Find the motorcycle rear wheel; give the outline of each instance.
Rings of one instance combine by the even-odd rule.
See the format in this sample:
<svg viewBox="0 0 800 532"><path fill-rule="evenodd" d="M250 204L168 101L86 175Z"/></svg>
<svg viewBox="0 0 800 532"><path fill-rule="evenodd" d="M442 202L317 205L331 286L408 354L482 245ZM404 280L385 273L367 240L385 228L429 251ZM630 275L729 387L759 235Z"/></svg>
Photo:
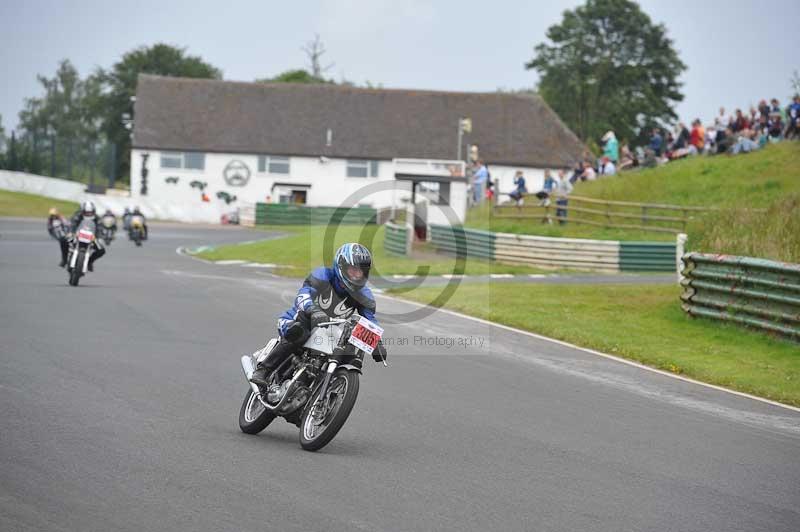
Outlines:
<svg viewBox="0 0 800 532"><path fill-rule="evenodd" d="M329 443L337 434L348 418L356 401L359 389L359 376L357 372L344 369L339 369L332 375L327 394L330 398L330 406L326 412L321 412L322 404L319 395L319 389L314 393L302 415L300 426L300 443L302 448L309 451L317 451Z"/></svg>
<svg viewBox="0 0 800 532"><path fill-rule="evenodd" d="M257 434L266 428L276 417L272 412L267 410L260 402L252 389L249 389L240 408L239 419L239 426L243 433L250 434Z"/></svg>

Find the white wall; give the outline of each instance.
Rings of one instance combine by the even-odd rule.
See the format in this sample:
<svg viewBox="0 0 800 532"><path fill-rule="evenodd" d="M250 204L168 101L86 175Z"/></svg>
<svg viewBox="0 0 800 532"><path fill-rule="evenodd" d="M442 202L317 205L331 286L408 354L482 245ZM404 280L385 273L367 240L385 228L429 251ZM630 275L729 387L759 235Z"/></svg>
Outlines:
<svg viewBox="0 0 800 532"><path fill-rule="evenodd" d="M334 206L343 205L348 198L355 194L357 204L380 208L405 204L401 201L410 197L410 184L402 182L395 182L393 163L389 161L378 161L378 177L360 178L346 177L347 163L346 159L330 158L324 162L314 157L290 157L290 174L258 173L258 155L205 153L205 170L161 168L159 151L133 149L132 153L131 170L131 189L133 198L142 202L146 198L176 205L203 206L213 207L223 212L234 210L241 202L278 202L277 191L272 190L273 183L311 184L310 188L297 187L307 191L307 205ZM251 177L245 186L232 186L224 181L224 168L233 160L241 161L250 169ZM453 183L451 187L451 204L463 221L466 206L466 191L464 185ZM374 183L391 181L397 185L386 190L358 197L359 190ZM142 153L148 153L148 196L140 196L142 159ZM206 194L211 198L209 203L202 202L200 190L189 187L192 180L207 182ZM215 196L220 190L237 197L237 201L227 205ZM169 184L164 180L168 177L179 177L178 184Z"/></svg>
<svg viewBox="0 0 800 532"><path fill-rule="evenodd" d="M493 181L499 179L499 193L503 194L507 194L515 189L513 179L517 170L521 170L526 181L526 186L529 192L533 193L542 189L544 181L544 169L519 166L509 166L493 165L489 164L489 170ZM551 169L553 176L557 178L557 169ZM501 197L500 200L507 200L509 197Z"/></svg>

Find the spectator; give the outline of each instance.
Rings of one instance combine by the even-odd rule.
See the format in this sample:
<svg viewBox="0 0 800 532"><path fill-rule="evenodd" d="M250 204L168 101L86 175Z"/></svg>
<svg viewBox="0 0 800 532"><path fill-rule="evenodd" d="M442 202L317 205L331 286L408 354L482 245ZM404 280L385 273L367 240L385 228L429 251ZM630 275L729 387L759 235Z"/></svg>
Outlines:
<svg viewBox="0 0 800 532"><path fill-rule="evenodd" d="M656 156L654 151L649 147L644 150L644 155L643 159L642 166L646 168L655 168L658 164L658 159Z"/></svg>
<svg viewBox="0 0 800 532"><path fill-rule="evenodd" d="M603 135L602 140L604 144L603 155L607 156L612 162L616 163L619 159L619 147L618 142L613 131L608 131Z"/></svg>
<svg viewBox="0 0 800 532"><path fill-rule="evenodd" d="M721 128L723 129L730 126L733 120L732 116L726 115L726 111L724 107L720 107L719 114L715 121L715 123L718 121Z"/></svg>
<svg viewBox="0 0 800 532"><path fill-rule="evenodd" d="M731 153L735 155L739 153L747 153L759 149L759 144L752 137L756 135L756 132L747 130L746 132L742 132L743 134L739 136L736 142L731 149Z"/></svg>
<svg viewBox="0 0 800 532"><path fill-rule="evenodd" d="M702 153L705 142L705 132L699 119L695 119L692 123L692 127L689 141L690 153Z"/></svg>
<svg viewBox="0 0 800 532"><path fill-rule="evenodd" d="M474 174L473 181L473 197L475 204L480 204L482 199L483 189L487 180L489 179L489 172L482 159L478 159L475 164L477 169Z"/></svg>
<svg viewBox="0 0 800 532"><path fill-rule="evenodd" d="M768 132L771 141L777 141L783 139L783 131L784 129L780 113L776 112L771 114L770 117Z"/></svg>
<svg viewBox="0 0 800 532"><path fill-rule="evenodd" d="M658 128L654 128L651 135L649 147L654 153L656 157L660 157L663 143L663 139L659 132Z"/></svg>
<svg viewBox="0 0 800 532"><path fill-rule="evenodd" d="M787 126L783 136L788 139L791 138L796 138L800 137L800 95L795 95L794 100L786 109L787 119Z"/></svg>
<svg viewBox="0 0 800 532"><path fill-rule="evenodd" d="M717 134L717 153L725 153L731 149L736 140L734 133L731 127L727 127L724 131L719 131Z"/></svg>
<svg viewBox="0 0 800 532"><path fill-rule="evenodd" d="M685 149L689 143L690 135L689 131L683 122L679 122L676 130L677 136L671 147L671 151L676 151Z"/></svg>
<svg viewBox="0 0 800 532"><path fill-rule="evenodd" d="M601 160L600 173L602 175L606 175L611 176L616 174L616 168L613 162L609 158L609 157L604 155Z"/></svg>
<svg viewBox="0 0 800 532"><path fill-rule="evenodd" d="M552 177L550 169L546 169L544 175L544 181L542 190L536 193L536 196L540 201L539 205L546 207L550 205L550 196L556 186L556 180Z"/></svg>
<svg viewBox="0 0 800 532"><path fill-rule="evenodd" d="M560 225L566 224L568 211L567 212L568 196L573 191L573 186L568 178L566 178L566 173L563 169L558 172L559 178L554 191L554 194L556 198L556 206L557 204L556 217Z"/></svg>
<svg viewBox="0 0 800 532"><path fill-rule="evenodd" d="M597 175L590 162L583 162L583 171L581 175L581 181L592 181L597 179Z"/></svg>
<svg viewBox="0 0 800 532"><path fill-rule="evenodd" d="M485 195L490 204L492 204L494 199L494 185L493 181L489 178L487 181Z"/></svg>
<svg viewBox="0 0 800 532"><path fill-rule="evenodd" d="M515 188L509 195L516 203L518 205L522 205L524 201L523 198L527 191L525 179L522 172L522 171L517 170L515 176L513 179L513 183Z"/></svg>
<svg viewBox="0 0 800 532"><path fill-rule="evenodd" d="M765 99L762 99L759 103L758 109L760 118L761 117L768 117L771 111L770 107Z"/></svg>
<svg viewBox="0 0 800 532"><path fill-rule="evenodd" d="M573 174L570 178L570 183L573 184L578 181L581 177L583 173L583 166L582 162L577 162L573 170Z"/></svg>
<svg viewBox="0 0 800 532"><path fill-rule="evenodd" d="M624 144L621 148L620 153L620 160L619 169L620 171L628 168L638 166L638 162L635 157L631 152L628 145Z"/></svg>
<svg viewBox="0 0 800 532"><path fill-rule="evenodd" d="M736 117L733 123L733 127L732 128L733 132L738 132L743 130L749 128L750 124L748 120L744 115L740 109L736 109Z"/></svg>

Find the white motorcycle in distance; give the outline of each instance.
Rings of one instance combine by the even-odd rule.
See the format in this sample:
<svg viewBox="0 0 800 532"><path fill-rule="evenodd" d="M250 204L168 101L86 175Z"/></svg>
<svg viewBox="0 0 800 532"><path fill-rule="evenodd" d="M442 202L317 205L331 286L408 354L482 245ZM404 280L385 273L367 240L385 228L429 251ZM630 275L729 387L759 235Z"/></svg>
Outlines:
<svg viewBox="0 0 800 532"><path fill-rule="evenodd" d="M256 434L262 431L279 415L300 428L300 445L304 450L318 451L332 440L345 423L355 403L359 389L359 378L365 354L371 354L377 347L384 329L356 314L348 319L334 318L316 327L298 353L289 357L268 376L269 388L264 392L255 384L251 383L240 409L239 420L240 429L247 434ZM241 356L242 369L248 382L258 363L264 359L279 341L274 338L262 349L253 354Z"/></svg>
<svg viewBox="0 0 800 532"><path fill-rule="evenodd" d="M106 246L110 246L112 240L114 239L116 227L116 217L108 215L104 215L101 219L101 227L99 227L99 235L103 240Z"/></svg>
<svg viewBox="0 0 800 532"><path fill-rule="evenodd" d="M96 237L96 224L90 219L84 219L80 224L76 232L73 236L71 240L67 266L69 277L69 284L72 286L77 286L81 277L87 273L89 260L93 251L93 244Z"/></svg>

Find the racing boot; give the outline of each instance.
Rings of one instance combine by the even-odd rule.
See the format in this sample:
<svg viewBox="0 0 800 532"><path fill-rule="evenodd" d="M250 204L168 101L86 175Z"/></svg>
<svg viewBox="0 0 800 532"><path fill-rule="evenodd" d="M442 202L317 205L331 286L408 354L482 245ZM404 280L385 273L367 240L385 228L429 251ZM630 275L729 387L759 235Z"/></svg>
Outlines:
<svg viewBox="0 0 800 532"><path fill-rule="evenodd" d="M93 263L98 259L103 256L106 252L106 250L105 249L101 247L94 252L90 258L88 264L88 269L91 273L92 272L94 271L93 267Z"/></svg>
<svg viewBox="0 0 800 532"><path fill-rule="evenodd" d="M273 348L264 360L258 363L256 368L249 380L260 388L265 393L269 386L268 379L273 370L277 367L289 356L295 351L295 345L282 338L280 342Z"/></svg>

